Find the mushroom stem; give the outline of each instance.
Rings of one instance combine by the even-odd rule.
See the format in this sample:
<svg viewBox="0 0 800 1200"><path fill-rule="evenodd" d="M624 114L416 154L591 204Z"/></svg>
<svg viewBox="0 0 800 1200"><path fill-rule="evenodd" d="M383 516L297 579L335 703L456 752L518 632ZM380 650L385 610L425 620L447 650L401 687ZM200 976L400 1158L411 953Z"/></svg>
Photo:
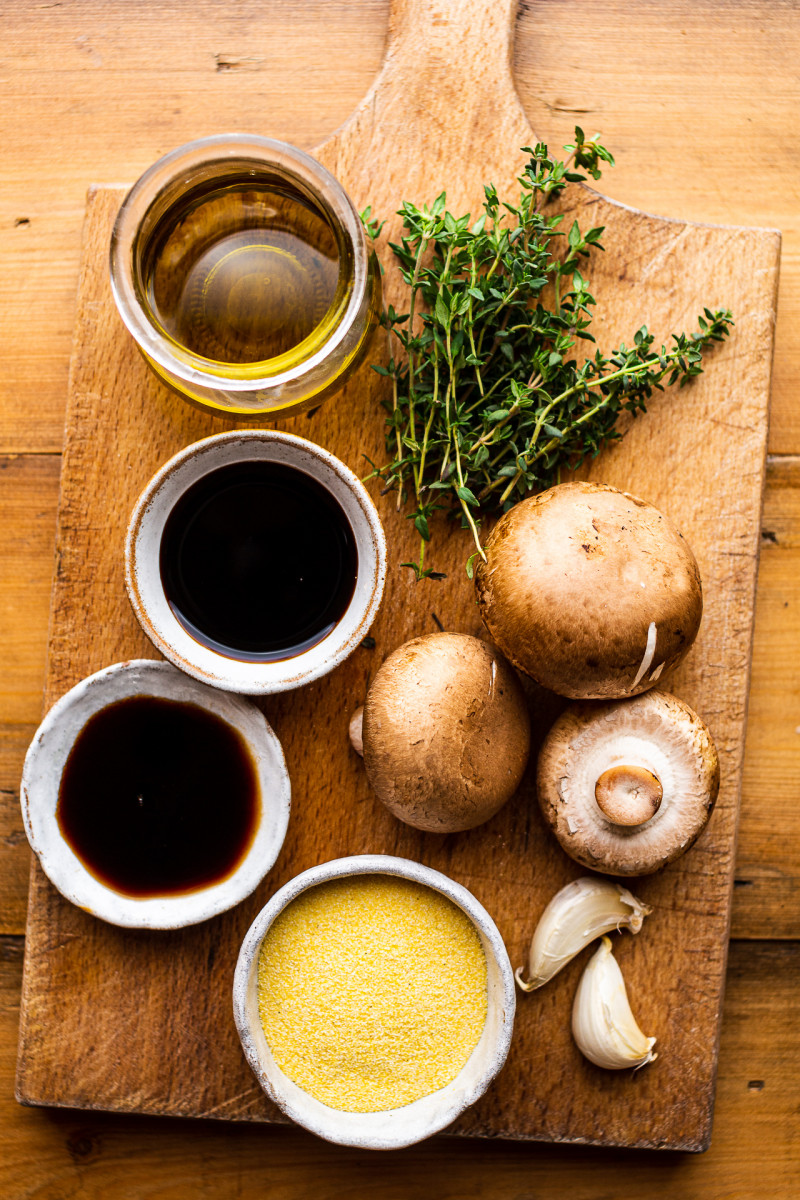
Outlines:
<svg viewBox="0 0 800 1200"><path fill-rule="evenodd" d="M354 712L349 723L349 736L351 744L354 750L359 756L363 758L363 706L359 706Z"/></svg>
<svg viewBox="0 0 800 1200"><path fill-rule="evenodd" d="M616 765L602 773L595 784L595 797L598 805L607 818L618 825L633 826L642 824L651 818L659 809L663 795L662 785L657 777L641 766Z"/></svg>

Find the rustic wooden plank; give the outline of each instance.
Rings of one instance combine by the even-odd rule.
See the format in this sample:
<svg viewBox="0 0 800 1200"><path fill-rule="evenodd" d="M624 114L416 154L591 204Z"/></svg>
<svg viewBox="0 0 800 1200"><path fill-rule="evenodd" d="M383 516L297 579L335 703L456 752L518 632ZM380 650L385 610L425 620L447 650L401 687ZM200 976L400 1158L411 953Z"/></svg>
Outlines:
<svg viewBox="0 0 800 1200"><path fill-rule="evenodd" d="M267 10L261 0L239 0L234 9L211 0L199 0L188 9L178 0L125 0L111 20L108 0L81 0L68 4L31 5L25 0L7 0L1 11L0 127L5 154L0 210L0 243L4 265L0 286L0 452L60 450L86 188L95 179L132 181L156 158L193 137L237 129L264 133L308 147L320 141L348 116L368 89L379 66L385 39L388 0L331 3L327 0L271 0Z"/></svg>
<svg viewBox="0 0 800 1200"><path fill-rule="evenodd" d="M578 1058L565 1023L578 963L541 998L523 998L509 1064L495 1087L457 1126L464 1133L701 1149L708 1140L727 932L748 677L778 250L777 237L765 231L700 227L648 218L578 189L568 202L582 220L606 225L608 253L591 272L606 344L629 335L645 315L659 336L691 321L703 303L731 305L738 317L735 335L696 385L658 404L601 463L603 477L649 497L673 516L696 550L706 584L707 606L701 637L673 685L711 723L723 761L723 788L713 822L690 856L638 890L657 907L646 936L620 949L643 1025L659 1033L662 1055L635 1083L604 1075ZM465 836L440 839L402 827L375 805L346 740L347 720L381 657L405 638L433 627L432 606L447 628L477 630L460 530L443 540L437 562L450 572L447 585L416 590L409 573L398 568L410 534L388 498L381 503L393 561L382 613L375 627L376 651L360 650L330 678L264 706L285 746L294 788L292 827L277 868L251 901L217 921L179 934L150 939L106 927L62 902L37 871L33 872L19 1079L20 1094L29 1101L261 1120L274 1116L244 1067L227 1014L230 976L241 934L268 893L298 869L344 852L389 851L424 860L466 883L495 915L515 961L521 961L535 915L555 888L576 873L539 826L529 787L490 824ZM92 197L72 376L46 703L84 674L120 657L153 652L134 623L123 590L121 546L128 512L142 484L172 451L221 424L185 407L150 378L115 317L107 287L105 247L120 192L100 191ZM381 216L392 212L400 195L429 200L444 180L456 207L474 205L486 178L510 187L521 163L513 150L533 137L508 83L503 8L464 0L442 12L427 0L407 0L395 7L394 43L380 84L343 132L319 151L361 205L372 200ZM354 467L381 450L376 376L364 370L334 403L286 425L330 447Z"/></svg>
<svg viewBox="0 0 800 1200"><path fill-rule="evenodd" d="M0 934L23 932L25 920L30 854L23 830L19 802L19 779L25 751L41 715L60 470L60 456L52 455L0 456L0 629L4 632L0 644L0 857Z"/></svg>
<svg viewBox="0 0 800 1200"><path fill-rule="evenodd" d="M24 833L19 803L19 782L24 754L41 716L51 587L53 575L55 528L61 460L59 455L0 456L0 579L0 628L4 632L0 645L0 853L0 934L21 934L25 925L30 853Z"/></svg>
<svg viewBox="0 0 800 1200"><path fill-rule="evenodd" d="M0 208L0 244L5 265L0 285L0 451L60 449L85 191L91 180L131 180L162 152L198 134L243 127L311 147L332 131L362 99L379 67L388 19L388 0L271 0L268 13L258 0L241 0L234 11L212 0L192 5L191 21L179 0L127 0L112 21L108 0L42 5L6 0L0 14L3 37L0 79L0 128L6 153ZM793 153L800 29L793 0L768 5L750 0L676 0L638 3L634 30L626 0L528 0L520 5L514 48L514 68L523 105L537 134L558 144L568 139L576 120L603 131L619 163L600 185L603 191L640 209L693 219L774 226L785 232L770 446L775 453L800 453L800 423L793 384L800 366L800 234ZM755 190L746 183L744 163L753 144L766 173ZM181 55L174 55L176 29L180 30ZM591 70L585 54L591 41Z"/></svg>
<svg viewBox="0 0 800 1200"><path fill-rule="evenodd" d="M799 937L800 911L796 902L800 880L794 847L800 834L800 814L795 803L800 777L800 738L795 721L797 681L793 666L800 628L800 459L771 459L767 471L748 730L744 764L742 813L737 856L737 888L734 894L732 932L734 937ZM0 510L13 513L13 520L0 522L0 559L3 563L4 627L7 635L0 650L0 675L4 681L2 711L14 716L21 712L37 717L24 724L0 723L0 843L4 855L0 881L0 933L23 933L27 900L28 856L19 810L18 787L23 758L38 721L39 698L43 692L48 596L47 574L51 562L59 471L59 461L49 456L21 456L0 469ZM6 691L11 672L6 651L19 658L21 646L26 650L24 701Z"/></svg>
<svg viewBox="0 0 800 1200"><path fill-rule="evenodd" d="M0 863L0 935L20 934L24 931L26 918L28 882L30 867L30 852L24 831L19 802L19 783L24 757L35 730L35 725L0 724Z"/></svg>
<svg viewBox="0 0 800 1200"><path fill-rule="evenodd" d="M378 1161L357 1151L331 1146L299 1130L172 1121L19 1107L13 1100L11 1083L21 969L21 941L0 938L0 1183L4 1196L57 1200L70 1195L85 1200L125 1200L129 1197L202 1196L204 1200L259 1200L266 1195L284 1200L306 1200L309 1195L335 1196L340 1200L372 1200L376 1193L375 1170L380 1168L380 1200L407 1200L411 1196L435 1196L441 1200L513 1200L568 1195L575 1200L637 1200L646 1195L654 1200L770 1196L770 1200L793 1200L800 1166L800 1148L795 1134L800 1051L794 1010L800 982L800 944L733 944L729 961L720 1057L720 1081L714 1135L710 1150L704 1156L630 1151L623 1156L592 1148L478 1142L439 1137L407 1151L382 1154Z"/></svg>
<svg viewBox="0 0 800 1200"><path fill-rule="evenodd" d="M0 456L0 557L3 585L0 591L0 628L4 633L0 651L0 670L3 680L0 695L0 722L38 722L41 715L42 693L53 564L60 458L53 455Z"/></svg>
<svg viewBox="0 0 800 1200"><path fill-rule="evenodd" d="M800 467L798 459L773 459L768 466L750 706L732 931L736 937L797 937L800 932L797 890L800 884L793 848L799 817L794 801L800 776L800 740L787 698L795 695L794 648L800 638L800 538ZM6 635L0 648L0 711L5 721L27 720L24 726L0 724L0 840L12 853L0 875L0 933L22 933L27 899L28 859L18 807L18 781L25 750L39 718L43 686L60 460L47 454L0 457L0 553L3 566L2 621ZM761 802L766 790L773 799L768 811Z"/></svg>
<svg viewBox="0 0 800 1200"><path fill-rule="evenodd" d="M785 130L793 128L800 96L800 81L794 68L800 48L800 27L795 0L781 0L768 6L748 0L639 0L634 12L626 0L523 0L519 11L514 63L519 90L532 125L541 137L558 145L570 140L576 122L589 134L600 128L618 163L599 185L600 191L644 211L694 220L777 227L783 234L781 270L783 281L778 309L769 447L772 453L800 453L800 411L796 399L796 382L800 368L800 290L794 282L800 269L800 216L796 199L797 166ZM755 191L742 184L749 170L744 161L755 146L766 173ZM787 172L787 188L779 182L783 166Z"/></svg>
<svg viewBox="0 0 800 1200"><path fill-rule="evenodd" d="M788 806L796 809L800 786L800 681L797 649L800 644L800 457L769 461L762 526L762 543L743 790L742 810L732 931L735 936L791 937L795 929L800 897L797 863L797 829L790 816L786 824Z"/></svg>
<svg viewBox="0 0 800 1200"><path fill-rule="evenodd" d="M732 918L732 936L746 938L800 938L800 906L797 902L800 874L794 848L800 836L800 812L795 801L800 785L800 737L797 733L797 679L793 668L800 632L800 459L772 457L768 462L763 518L747 740L745 748L742 807ZM6 638L0 648L0 679L8 679L5 646L17 654L33 621L37 632L27 643L25 711L34 712L43 693L48 599L44 581L33 596L27 582L38 577L42 582L50 565L59 473L56 459L20 455L12 473L0 470L0 511L15 503L14 494L25 499L15 509L15 522L28 523L28 532L17 540L16 553L10 553L8 540L15 523L0 523L0 554L4 575ZM18 804L18 786L23 758L37 721L24 724L0 724L0 844L12 854L0 872L0 919L3 934L24 932L28 879L28 856ZM19 701L3 694L2 710L16 716Z"/></svg>

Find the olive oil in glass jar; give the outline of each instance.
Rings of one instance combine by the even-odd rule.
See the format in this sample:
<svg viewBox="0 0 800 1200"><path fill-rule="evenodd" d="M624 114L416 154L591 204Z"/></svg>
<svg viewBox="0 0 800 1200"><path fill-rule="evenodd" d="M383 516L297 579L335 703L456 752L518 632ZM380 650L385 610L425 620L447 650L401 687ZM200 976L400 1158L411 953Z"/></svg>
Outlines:
<svg viewBox="0 0 800 1200"><path fill-rule="evenodd" d="M148 362L164 382L188 399L223 414L248 417L290 415L317 404L338 389L364 356L380 305L379 272L356 211L338 182L308 154L271 139L235 135L209 138L185 146L162 159L143 175L123 203L111 240L111 286L122 317Z"/></svg>

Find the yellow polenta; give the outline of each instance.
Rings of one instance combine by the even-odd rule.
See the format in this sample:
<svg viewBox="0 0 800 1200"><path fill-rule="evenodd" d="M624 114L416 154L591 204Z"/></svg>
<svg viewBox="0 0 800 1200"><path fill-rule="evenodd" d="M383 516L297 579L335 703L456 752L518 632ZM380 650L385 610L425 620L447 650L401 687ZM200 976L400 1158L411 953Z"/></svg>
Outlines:
<svg viewBox="0 0 800 1200"><path fill-rule="evenodd" d="M352 876L312 887L289 904L269 929L260 951L258 980L260 1017L267 1041L279 1067L300 1087L334 1109L357 1112L381 1111L405 1105L449 1084L464 1065L481 1036L487 1013L487 974L484 954L474 925L456 905L433 889L389 875Z"/></svg>

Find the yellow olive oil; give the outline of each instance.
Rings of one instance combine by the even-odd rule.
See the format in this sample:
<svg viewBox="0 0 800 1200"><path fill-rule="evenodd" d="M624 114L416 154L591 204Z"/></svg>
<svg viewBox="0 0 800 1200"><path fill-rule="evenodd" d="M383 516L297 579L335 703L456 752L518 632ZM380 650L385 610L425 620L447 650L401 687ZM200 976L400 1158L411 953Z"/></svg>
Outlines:
<svg viewBox="0 0 800 1200"><path fill-rule="evenodd" d="M199 182L164 212L150 232L143 250L142 280L150 310L167 335L194 354L218 363L238 366L289 357L318 330L321 335L338 294L339 256L336 237L325 215L288 182L243 168L237 173Z"/></svg>

